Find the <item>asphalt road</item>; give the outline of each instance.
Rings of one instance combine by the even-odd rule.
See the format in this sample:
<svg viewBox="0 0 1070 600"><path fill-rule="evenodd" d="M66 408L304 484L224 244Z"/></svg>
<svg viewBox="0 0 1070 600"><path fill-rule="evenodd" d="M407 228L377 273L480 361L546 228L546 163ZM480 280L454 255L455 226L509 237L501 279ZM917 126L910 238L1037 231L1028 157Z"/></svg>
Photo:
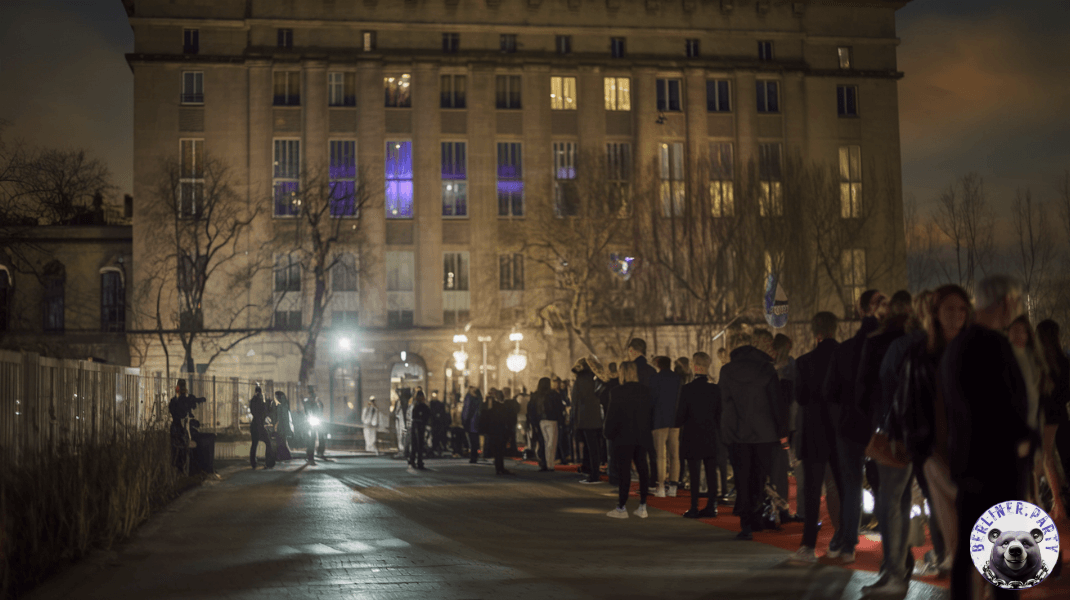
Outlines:
<svg viewBox="0 0 1070 600"><path fill-rule="evenodd" d="M821 565L799 566L785 562L790 553L765 544L734 540L734 533L651 508L649 519L616 520L603 516L614 504L615 492L607 485L581 486L575 473L539 473L531 466L506 464L518 474L509 478L495 477L492 465L449 459L428 461L429 471L408 474L405 462L383 458L345 458L309 467L297 461L271 471L243 469L188 493L141 528L132 540L114 551L97 553L29 595L35 600L67 598L172 598L295 599L299 598L538 599L608 598L747 599L861 598L861 586L873 582L877 575ZM947 598L947 591L914 581L909 599Z"/></svg>

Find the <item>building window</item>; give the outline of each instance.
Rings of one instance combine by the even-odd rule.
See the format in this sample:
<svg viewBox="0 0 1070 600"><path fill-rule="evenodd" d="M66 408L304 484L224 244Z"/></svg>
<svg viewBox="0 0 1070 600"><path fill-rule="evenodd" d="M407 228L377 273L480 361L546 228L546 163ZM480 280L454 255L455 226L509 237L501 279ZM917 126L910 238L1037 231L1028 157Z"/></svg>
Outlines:
<svg viewBox="0 0 1070 600"><path fill-rule="evenodd" d="M500 271L499 283L501 291L522 291L524 288L524 266L523 255L518 253L499 254L499 273Z"/></svg>
<svg viewBox="0 0 1070 600"><path fill-rule="evenodd" d="M460 34L455 32L448 32L442 34L442 48L444 53L451 54L456 54L459 50Z"/></svg>
<svg viewBox="0 0 1070 600"><path fill-rule="evenodd" d="M201 104L204 102L203 87L203 72L182 72L182 90L180 99L182 104Z"/></svg>
<svg viewBox="0 0 1070 600"><path fill-rule="evenodd" d="M553 142L554 181L554 210L557 217L577 216L580 211L578 190L576 184L576 162L577 144L573 142Z"/></svg>
<svg viewBox="0 0 1070 600"><path fill-rule="evenodd" d="M180 295L180 327L185 330L200 330L203 326L203 313L200 303L194 304L195 299L199 296L198 292L203 292L207 270L208 256L198 253L194 256L183 250L177 260L177 268L176 279L178 291Z"/></svg>
<svg viewBox="0 0 1070 600"><path fill-rule="evenodd" d="M301 264L297 257L291 254L280 254L275 256L274 275L274 292L278 293L295 292L301 292Z"/></svg>
<svg viewBox="0 0 1070 600"><path fill-rule="evenodd" d="M558 54L570 54L572 51L572 36L568 35L558 35L556 38L556 50Z"/></svg>
<svg viewBox="0 0 1070 600"><path fill-rule="evenodd" d="M368 52L375 50L376 46L376 31L362 31L362 45L363 51Z"/></svg>
<svg viewBox="0 0 1070 600"><path fill-rule="evenodd" d="M293 29L277 29L277 47L289 49L293 47Z"/></svg>
<svg viewBox="0 0 1070 600"><path fill-rule="evenodd" d="M10 327L10 319L11 303L13 296L13 283L10 272L5 266L0 265L0 331L7 331Z"/></svg>
<svg viewBox="0 0 1070 600"><path fill-rule="evenodd" d="M64 322L65 312L65 276L61 266L55 272L46 274L44 289L43 324L44 332L62 332L65 326Z"/></svg>
<svg viewBox="0 0 1070 600"><path fill-rule="evenodd" d="M275 139L274 145L273 182L274 216L294 216L298 214L300 206L300 201L298 197L300 176L300 141L293 139Z"/></svg>
<svg viewBox="0 0 1070 600"><path fill-rule="evenodd" d="M204 167L203 163L204 139L181 139L180 144L180 153L178 203L178 217L183 218L197 218L203 208L204 196Z"/></svg>
<svg viewBox="0 0 1070 600"><path fill-rule="evenodd" d="M330 213L332 217L358 217L357 185L356 142L352 140L330 140L329 145L329 188L331 196Z"/></svg>
<svg viewBox="0 0 1070 600"><path fill-rule="evenodd" d="M864 249L848 249L843 251L842 258L842 280L846 302L852 305L856 305L861 295L865 290L867 280L866 253Z"/></svg>
<svg viewBox="0 0 1070 600"><path fill-rule="evenodd" d="M626 77L604 77L605 105L606 110L615 111L630 111L630 78Z"/></svg>
<svg viewBox="0 0 1070 600"><path fill-rule="evenodd" d="M839 146L839 164L841 196L841 218L860 218L862 214L862 188L861 169L860 146L855 145Z"/></svg>
<svg viewBox="0 0 1070 600"><path fill-rule="evenodd" d="M857 104L857 95L858 91L856 86L837 86L837 109L839 117L858 117Z"/></svg>
<svg viewBox="0 0 1070 600"><path fill-rule="evenodd" d="M302 328L302 312L299 310L276 310L274 313L273 329L280 331L300 331Z"/></svg>
<svg viewBox="0 0 1070 600"><path fill-rule="evenodd" d="M707 108L708 112L730 112L731 108L729 90L729 80L707 80L706 84L707 98Z"/></svg>
<svg viewBox="0 0 1070 600"><path fill-rule="evenodd" d="M607 144L607 156L606 160L608 189L606 196L605 214L621 217L629 216L630 210L630 189L632 165L632 160L630 144L625 142L612 142Z"/></svg>
<svg viewBox="0 0 1070 600"><path fill-rule="evenodd" d="M687 58L698 58L700 55L700 47L698 39L685 39L685 50Z"/></svg>
<svg viewBox="0 0 1070 600"><path fill-rule="evenodd" d="M101 273L101 330L105 332L121 332L125 330L125 288L121 273L114 270L107 270Z"/></svg>
<svg viewBox="0 0 1070 600"><path fill-rule="evenodd" d="M683 142L660 143L660 168L662 217L682 217L684 213L685 199L685 188Z"/></svg>
<svg viewBox="0 0 1070 600"><path fill-rule="evenodd" d="M772 41L758 41L758 56L760 61L769 61L773 60L773 45Z"/></svg>
<svg viewBox="0 0 1070 600"><path fill-rule="evenodd" d="M759 178L760 182L759 197L759 214L763 217L783 217L782 169L781 146L778 142L759 144Z"/></svg>
<svg viewBox="0 0 1070 600"><path fill-rule="evenodd" d="M852 51L851 47L838 47L837 51L839 66L840 69L852 69Z"/></svg>
<svg viewBox="0 0 1070 600"><path fill-rule="evenodd" d="M710 146L709 188L710 192L711 209L713 217L730 217L734 215L734 173L733 146L731 142L712 142Z"/></svg>
<svg viewBox="0 0 1070 600"><path fill-rule="evenodd" d="M663 112L671 111L676 112L681 111L681 79L657 79L656 84L657 110Z"/></svg>
<svg viewBox="0 0 1070 600"><path fill-rule="evenodd" d="M470 318L469 269L469 252L447 252L443 254L444 260L443 298L444 318L444 325L457 325L467 323Z"/></svg>
<svg viewBox="0 0 1070 600"><path fill-rule="evenodd" d="M614 37L610 39L611 57L614 58L623 58L625 54L625 38L621 37Z"/></svg>
<svg viewBox="0 0 1070 600"><path fill-rule="evenodd" d="M496 107L499 109L521 109L521 76L517 75L498 75L496 78Z"/></svg>
<svg viewBox="0 0 1070 600"><path fill-rule="evenodd" d="M757 100L757 112L762 113L775 113L779 112L779 93L777 81L761 80L756 82Z"/></svg>
<svg viewBox="0 0 1070 600"><path fill-rule="evenodd" d="M336 256L334 264L331 269L331 287L333 292L358 292L358 270L356 256L350 253L342 253Z"/></svg>
<svg viewBox="0 0 1070 600"><path fill-rule="evenodd" d="M407 219L413 217L413 186L412 141L387 141L386 146L386 219Z"/></svg>
<svg viewBox="0 0 1070 600"><path fill-rule="evenodd" d="M441 108L463 109L466 108L466 75L442 75L440 79L441 83Z"/></svg>
<svg viewBox="0 0 1070 600"><path fill-rule="evenodd" d="M387 251L386 256L387 290L387 322L389 327L411 327L413 323L413 317L415 304L414 281L414 251Z"/></svg>
<svg viewBox="0 0 1070 600"><path fill-rule="evenodd" d="M199 53L199 29L183 29L183 54L195 55Z"/></svg>
<svg viewBox="0 0 1070 600"><path fill-rule="evenodd" d="M400 74L402 75L384 77L385 101L385 107L404 108L411 108L411 79L409 74Z"/></svg>
<svg viewBox="0 0 1070 600"><path fill-rule="evenodd" d="M359 326L359 311L351 310L333 310L331 314L331 324L332 328L341 329L352 329Z"/></svg>
<svg viewBox="0 0 1070 600"><path fill-rule="evenodd" d="M273 104L276 106L300 106L300 71L275 71L273 75L274 99Z"/></svg>
<svg viewBox="0 0 1070 600"><path fill-rule="evenodd" d="M500 49L502 53L515 53L517 49L517 38L516 34L500 34Z"/></svg>
<svg viewBox="0 0 1070 600"><path fill-rule="evenodd" d="M356 82L355 73L349 72L333 72L328 74L329 102L329 106L336 107L351 107L356 105L356 99L355 84Z"/></svg>
<svg viewBox="0 0 1070 600"><path fill-rule="evenodd" d="M466 142L445 142L441 143L442 163L442 215L446 217L462 217L467 215L466 148Z"/></svg>
<svg viewBox="0 0 1070 600"><path fill-rule="evenodd" d="M576 110L576 77L556 77L551 77L551 108L554 110Z"/></svg>
<svg viewBox="0 0 1070 600"><path fill-rule="evenodd" d="M514 217L524 216L524 185L523 180L521 143L497 143L497 194L499 210L499 216Z"/></svg>

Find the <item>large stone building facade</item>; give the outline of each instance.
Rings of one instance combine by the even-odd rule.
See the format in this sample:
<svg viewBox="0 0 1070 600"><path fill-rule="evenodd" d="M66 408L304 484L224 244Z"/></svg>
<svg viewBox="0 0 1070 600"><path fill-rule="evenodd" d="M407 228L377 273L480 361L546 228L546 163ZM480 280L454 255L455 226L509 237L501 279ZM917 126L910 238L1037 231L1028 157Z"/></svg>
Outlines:
<svg viewBox="0 0 1070 600"><path fill-rule="evenodd" d="M134 255L149 252L156 241L142 233L161 158L184 160L203 151L226 160L247 204L263 209L238 244L250 252L292 232L302 175L314 165L328 165L339 182L364 168L376 185L371 203L354 218L364 235L360 247L337 249L360 256L359 284L340 288L334 297L314 379L342 413L374 394L384 409L391 385L418 383L428 390L449 390L464 376L454 370L455 334L467 334L468 377L477 382L487 336L488 386L501 387L514 381L506 366L512 331L524 332L528 364L515 381L531 387L542 374L565 374L574 355L587 352L566 333L530 317L539 288L552 285L553 274L525 261L519 240L539 214L569 212L567 180L574 177L576 156L601 155L611 164L627 163L615 177L639 188L644 178L660 178L665 189L697 172L702 162L738 171L749 161L760 166L762 186L775 186L789 154L838 166L845 195L857 193L859 165L880 165L889 175L887 209L874 218L858 247L844 253L846 287L897 287L905 282L901 204L895 13L906 1L771 2L760 0L124 0L135 35L135 50L128 58L135 80ZM296 380L300 357L287 331L267 331L237 345L211 367L253 378ZM655 318L642 327L654 353L687 354L709 343L686 324L659 324ZM298 302L275 318L276 329L307 324L307 303ZM249 298L269 298L279 279L266 271L252 287ZM148 344L143 367L162 369L162 351ZM212 327L211 302L204 303L204 327ZM307 272L293 289L310 294Z"/></svg>

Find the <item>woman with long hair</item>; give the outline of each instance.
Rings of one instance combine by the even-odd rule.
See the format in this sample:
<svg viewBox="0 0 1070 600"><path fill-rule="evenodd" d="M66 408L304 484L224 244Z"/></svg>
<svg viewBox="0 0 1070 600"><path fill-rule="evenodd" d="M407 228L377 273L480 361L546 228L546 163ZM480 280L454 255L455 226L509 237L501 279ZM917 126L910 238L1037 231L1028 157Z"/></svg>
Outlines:
<svg viewBox="0 0 1070 600"><path fill-rule="evenodd" d="M1065 427L1070 418L1067 408L1067 403L1070 399L1070 361L1062 350L1060 343L1060 328L1056 322L1049 319L1037 324L1036 337L1044 360L1047 366L1051 385L1046 394L1042 394L1040 401L1044 423L1042 435L1042 467L1053 494L1051 517L1055 519L1065 518L1067 514L1062 495L1065 482L1060 475L1056 461L1057 456L1056 437L1060 429ZM1063 456L1062 460L1065 474L1070 456Z"/></svg>
<svg viewBox="0 0 1070 600"><path fill-rule="evenodd" d="M637 366L634 362L628 361L620 365L621 385L612 390L604 427L605 437L611 442L615 465L618 471L619 488L617 507L606 514L611 518L629 518L625 507L630 490L631 474L631 465L634 460L639 479L640 504L634 514L642 519L648 516L646 503L649 483L647 452L653 447L652 426L653 401L648 387L639 383Z"/></svg>

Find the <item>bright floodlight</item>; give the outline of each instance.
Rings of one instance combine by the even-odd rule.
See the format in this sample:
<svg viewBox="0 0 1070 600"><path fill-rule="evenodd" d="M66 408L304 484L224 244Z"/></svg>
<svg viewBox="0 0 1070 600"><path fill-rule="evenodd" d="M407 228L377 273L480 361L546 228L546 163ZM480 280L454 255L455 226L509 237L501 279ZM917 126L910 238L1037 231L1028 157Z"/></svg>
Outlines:
<svg viewBox="0 0 1070 600"><path fill-rule="evenodd" d="M462 334L457 334L459 335L454 335L453 340L454 343L467 343L468 339L466 335Z"/></svg>
<svg viewBox="0 0 1070 600"><path fill-rule="evenodd" d="M507 358L507 368L514 373L518 373L526 368L527 358L525 355L518 352L513 352Z"/></svg>
<svg viewBox="0 0 1070 600"><path fill-rule="evenodd" d="M321 424L321 420L316 416L308 416L308 423L310 427L315 428Z"/></svg>
<svg viewBox="0 0 1070 600"><path fill-rule="evenodd" d="M455 368L459 371L463 371L469 357L466 351L460 350L453 353L454 363Z"/></svg>
<svg viewBox="0 0 1070 600"><path fill-rule="evenodd" d="M523 334L521 333L517 332L515 333L511 333L509 337L510 342L511 341L518 342L523 340Z"/></svg>
<svg viewBox="0 0 1070 600"><path fill-rule="evenodd" d="M349 337L343 337L338 339L338 345L339 349L343 351L348 351L352 349L352 343Z"/></svg>

